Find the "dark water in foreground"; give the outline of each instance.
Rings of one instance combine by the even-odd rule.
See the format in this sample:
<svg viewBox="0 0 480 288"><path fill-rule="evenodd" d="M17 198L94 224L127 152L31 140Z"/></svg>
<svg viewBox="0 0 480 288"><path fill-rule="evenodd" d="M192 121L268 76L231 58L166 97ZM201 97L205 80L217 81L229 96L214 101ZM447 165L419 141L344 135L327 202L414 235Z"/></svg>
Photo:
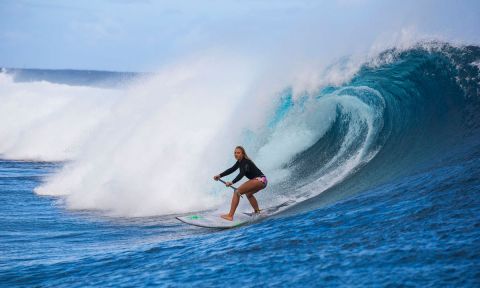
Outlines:
<svg viewBox="0 0 480 288"><path fill-rule="evenodd" d="M41 176L55 168L52 164L23 162L1 162L0 199L3 207L0 217L1 236L0 279L1 286L50 286L65 287L104 286L185 285L198 286L265 286L315 285L334 287L340 285L379 286L394 285L421 286L478 286L480 275L480 152L461 162L446 163L440 167L406 177L329 206L293 216L271 218L262 222L232 230L220 231L191 227L177 222L171 217L127 219L111 219L89 212L69 212L63 209L61 201L48 197L39 197L31 193Z"/></svg>

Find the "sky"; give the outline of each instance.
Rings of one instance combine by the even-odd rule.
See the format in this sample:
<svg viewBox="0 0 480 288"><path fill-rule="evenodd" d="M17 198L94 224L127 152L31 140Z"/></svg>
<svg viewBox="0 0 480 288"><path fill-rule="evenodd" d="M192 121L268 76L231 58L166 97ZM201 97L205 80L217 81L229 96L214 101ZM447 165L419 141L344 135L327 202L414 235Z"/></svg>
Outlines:
<svg viewBox="0 0 480 288"><path fill-rule="evenodd" d="M372 47L393 45L401 39L435 39L463 44L480 44L480 1L410 0L400 1L347 0L325 1L269 1L265 0L251 1L219 0L204 1L104 0L99 1L0 0L0 67L58 69L83 69L121 71L153 71L165 64L204 51L227 51L232 55L240 55L260 59L288 59L300 62L315 58L329 58L369 51Z"/></svg>

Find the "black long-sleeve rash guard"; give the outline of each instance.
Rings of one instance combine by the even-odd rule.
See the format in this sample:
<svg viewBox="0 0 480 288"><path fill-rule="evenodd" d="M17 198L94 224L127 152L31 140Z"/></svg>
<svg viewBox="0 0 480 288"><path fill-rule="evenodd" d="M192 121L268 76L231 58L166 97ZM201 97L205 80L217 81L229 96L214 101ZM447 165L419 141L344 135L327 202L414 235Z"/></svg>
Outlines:
<svg viewBox="0 0 480 288"><path fill-rule="evenodd" d="M240 172L235 178L232 182L232 183L236 183L237 182L245 175L248 179L252 179L257 177L261 177L265 176L259 168L249 159L243 158L242 160L238 161L230 168L219 174L221 178L222 177L226 176L232 173L239 168L240 168Z"/></svg>

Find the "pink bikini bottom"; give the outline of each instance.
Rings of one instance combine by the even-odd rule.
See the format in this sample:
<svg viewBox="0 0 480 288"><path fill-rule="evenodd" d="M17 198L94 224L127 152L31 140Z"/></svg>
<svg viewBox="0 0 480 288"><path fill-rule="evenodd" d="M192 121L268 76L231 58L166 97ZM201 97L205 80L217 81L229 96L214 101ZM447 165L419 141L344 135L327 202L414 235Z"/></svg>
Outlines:
<svg viewBox="0 0 480 288"><path fill-rule="evenodd" d="M256 177L255 179L263 183L264 184L264 188L267 186L268 182L267 178L264 176L260 177Z"/></svg>

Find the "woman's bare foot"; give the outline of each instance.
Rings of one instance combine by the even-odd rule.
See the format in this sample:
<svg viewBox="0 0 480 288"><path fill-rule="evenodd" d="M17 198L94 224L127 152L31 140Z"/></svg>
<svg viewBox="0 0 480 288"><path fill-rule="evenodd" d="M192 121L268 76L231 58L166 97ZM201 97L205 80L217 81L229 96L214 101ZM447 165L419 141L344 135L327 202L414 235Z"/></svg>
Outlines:
<svg viewBox="0 0 480 288"><path fill-rule="evenodd" d="M228 215L230 214L224 214L226 215L221 215L221 219L222 218L229 221L233 221L233 216Z"/></svg>

